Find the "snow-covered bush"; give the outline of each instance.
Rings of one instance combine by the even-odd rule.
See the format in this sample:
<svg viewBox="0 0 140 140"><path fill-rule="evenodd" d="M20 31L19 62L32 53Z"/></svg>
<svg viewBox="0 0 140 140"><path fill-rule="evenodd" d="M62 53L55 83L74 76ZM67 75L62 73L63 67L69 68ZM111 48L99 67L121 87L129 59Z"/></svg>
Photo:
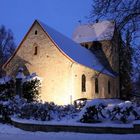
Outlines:
<svg viewBox="0 0 140 140"><path fill-rule="evenodd" d="M40 80L36 75L36 73L35 75L34 73L26 77L23 81L23 89L22 87L23 91L23 96L26 100L27 99L28 102L32 102L38 99L39 96L41 83Z"/></svg>
<svg viewBox="0 0 140 140"><path fill-rule="evenodd" d="M140 119L140 114L138 113L138 109L136 105L133 103L129 101L125 101L124 103L119 103L121 104L116 105L109 109L110 115L110 119L113 121L120 121L124 123L128 123L127 122Z"/></svg>
<svg viewBox="0 0 140 140"><path fill-rule="evenodd" d="M25 103L21 106L19 111L16 116L23 119L31 119L44 121L55 120L60 120L64 118L64 117L70 119L68 118L72 118L74 117L76 112L77 112L76 108L72 105L62 106L55 105L55 104L51 102L51 103L46 102L44 103L34 102L28 103L29 102Z"/></svg>
<svg viewBox="0 0 140 140"><path fill-rule="evenodd" d="M37 75L33 73L33 74L26 76L25 75L23 79L22 77L22 87L21 87L23 91L22 92L24 98L28 100L28 102L31 102L37 100L39 96L41 83L39 77L35 76ZM16 90L16 79L9 77L5 76L7 77L0 78L0 102L1 100L6 101L13 98L16 94L15 92ZM19 75L18 76L19 78Z"/></svg>
<svg viewBox="0 0 140 140"><path fill-rule="evenodd" d="M20 110L20 114L19 112L18 117L26 119L32 119L46 121L47 119L47 121L51 120L50 112L49 107L49 103L48 106L45 104L38 103L32 102L34 103L27 103L22 106Z"/></svg>
<svg viewBox="0 0 140 140"><path fill-rule="evenodd" d="M0 114L2 122L10 123L9 122L11 121L10 116L12 113L12 112L9 107L8 104L8 102L6 101L4 102L0 102Z"/></svg>
<svg viewBox="0 0 140 140"><path fill-rule="evenodd" d="M76 109L74 105L66 105L62 106L58 106L54 109L58 109L55 111L57 113L56 117L58 117L55 119L59 120L63 119L65 116L65 119L70 119L71 117L71 119L75 117L75 115L76 117L78 112L79 114L79 110Z"/></svg>
<svg viewBox="0 0 140 140"><path fill-rule="evenodd" d="M95 99L89 102L87 102L86 106L82 109L79 120L81 121L79 122L88 123L98 122L102 121L102 119L106 118L105 113L105 107L107 106L104 102L99 99Z"/></svg>
<svg viewBox="0 0 140 140"><path fill-rule="evenodd" d="M6 122L10 122L10 117L11 115L20 114L21 106L27 103L27 101L23 99L18 96L17 96L13 97L13 98L6 101L0 101L0 115L3 121Z"/></svg>
<svg viewBox="0 0 140 140"><path fill-rule="evenodd" d="M90 123L102 121L112 121L126 123L136 120L140 120L140 108L135 104L129 101L127 101L120 103L111 105L107 105L104 101L105 100L99 99L94 99L86 104L86 105L82 110L80 114L80 116L79 121L85 123Z"/></svg>
<svg viewBox="0 0 140 140"><path fill-rule="evenodd" d="M12 78L8 77L4 77L0 79L0 101L5 101L9 99L13 98L13 97L15 94L15 82Z"/></svg>

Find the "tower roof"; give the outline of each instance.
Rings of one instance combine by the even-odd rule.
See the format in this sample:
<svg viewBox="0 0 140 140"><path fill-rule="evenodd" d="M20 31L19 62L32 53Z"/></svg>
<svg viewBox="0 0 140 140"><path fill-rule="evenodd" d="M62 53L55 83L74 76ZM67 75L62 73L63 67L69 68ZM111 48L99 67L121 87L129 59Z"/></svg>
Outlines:
<svg viewBox="0 0 140 140"><path fill-rule="evenodd" d="M78 26L75 30L73 34L73 40L78 43L90 42L95 41L107 40L111 40L113 36L115 28L115 22L111 21L103 21L101 22L100 22L92 24L87 24Z"/></svg>

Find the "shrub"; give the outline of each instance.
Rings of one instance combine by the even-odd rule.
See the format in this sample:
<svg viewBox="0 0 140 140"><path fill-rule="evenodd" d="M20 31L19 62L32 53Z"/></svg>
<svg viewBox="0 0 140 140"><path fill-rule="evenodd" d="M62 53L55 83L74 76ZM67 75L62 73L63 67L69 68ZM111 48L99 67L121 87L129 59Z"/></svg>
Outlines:
<svg viewBox="0 0 140 140"><path fill-rule="evenodd" d="M140 120L140 112L139 107L135 106L137 105L129 101L126 101L122 103L110 106L107 106L102 100L98 99L95 99L90 102L86 104L86 106L82 109L81 114L79 120L80 122L87 123L91 123L103 121L105 118L108 121L115 121L119 122L126 123L136 120Z"/></svg>
<svg viewBox="0 0 140 140"><path fill-rule="evenodd" d="M24 105L23 105L20 110L20 112L18 116L18 117L26 119L32 119L44 121L48 120L47 121L51 120L50 113L48 107L46 105L38 103L28 103Z"/></svg>
<svg viewBox="0 0 140 140"><path fill-rule="evenodd" d="M83 109L80 116L80 122L86 123L90 123L99 122L103 119L107 117L104 115L104 110L106 106L106 104L102 102L100 102L102 101L98 99L94 99L94 100L88 103L87 104Z"/></svg>
<svg viewBox="0 0 140 140"><path fill-rule="evenodd" d="M51 103L46 102L44 103L33 102L31 103L27 103L23 105L22 106L20 109L20 113L18 113L17 117L24 119L31 119L45 121L56 120L60 120L64 118L64 117L68 119L72 118L76 115L75 114L77 111L73 105L61 106L55 105L55 104L51 102Z"/></svg>
<svg viewBox="0 0 140 140"><path fill-rule="evenodd" d="M75 118L73 117L77 116L77 113L79 113L79 109L78 111L74 105L66 105L64 106L57 106L56 109L58 109L54 112L57 112L57 120L60 120L65 117L65 119Z"/></svg>
<svg viewBox="0 0 140 140"><path fill-rule="evenodd" d="M124 123L126 123L133 120L137 120L140 119L140 116L137 112L137 108L132 102L128 101L125 102L118 105L115 105L110 111L110 115L111 115L110 119L113 121L120 121Z"/></svg>
<svg viewBox="0 0 140 140"><path fill-rule="evenodd" d="M40 81L37 76L32 74L33 75L31 75L25 78L27 79L24 79L23 84L23 96L26 100L27 99L28 102L32 102L37 100L39 97L40 92L40 88L41 84Z"/></svg>
<svg viewBox="0 0 140 140"><path fill-rule="evenodd" d="M0 79L0 100L2 101L6 101L13 98L15 94L15 82L12 78L8 77L4 77Z"/></svg>
<svg viewBox="0 0 140 140"><path fill-rule="evenodd" d="M0 111L1 121L5 123L10 123L11 121L10 116L12 113L13 112L9 109L8 104L7 102L3 103L4 102L0 102Z"/></svg>

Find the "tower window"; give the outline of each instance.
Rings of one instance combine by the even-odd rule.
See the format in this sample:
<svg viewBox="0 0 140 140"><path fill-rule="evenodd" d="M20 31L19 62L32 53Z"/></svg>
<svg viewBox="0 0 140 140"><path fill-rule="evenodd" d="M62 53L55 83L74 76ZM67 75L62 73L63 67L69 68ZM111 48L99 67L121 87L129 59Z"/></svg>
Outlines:
<svg viewBox="0 0 140 140"><path fill-rule="evenodd" d="M110 81L108 81L108 94L110 94Z"/></svg>
<svg viewBox="0 0 140 140"><path fill-rule="evenodd" d="M98 79L96 77L95 82L95 93L97 94L99 92L98 83Z"/></svg>
<svg viewBox="0 0 140 140"><path fill-rule="evenodd" d="M83 73L82 78L82 92L86 92L86 77Z"/></svg>
<svg viewBox="0 0 140 140"><path fill-rule="evenodd" d="M88 44L85 44L85 48L89 49L88 48Z"/></svg>
<svg viewBox="0 0 140 140"><path fill-rule="evenodd" d="M37 35L37 30L35 30L35 35Z"/></svg>
<svg viewBox="0 0 140 140"><path fill-rule="evenodd" d="M34 51L34 55L37 55L38 51L38 47L36 46L35 45Z"/></svg>

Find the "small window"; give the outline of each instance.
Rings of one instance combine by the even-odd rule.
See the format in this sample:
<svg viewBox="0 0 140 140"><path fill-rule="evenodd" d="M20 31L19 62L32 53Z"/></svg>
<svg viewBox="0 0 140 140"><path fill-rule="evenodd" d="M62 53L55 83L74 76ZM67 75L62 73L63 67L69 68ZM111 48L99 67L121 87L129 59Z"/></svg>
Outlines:
<svg viewBox="0 0 140 140"><path fill-rule="evenodd" d="M110 81L108 81L108 94L110 94Z"/></svg>
<svg viewBox="0 0 140 140"><path fill-rule="evenodd" d="M86 77L83 73L82 78L82 92L86 92Z"/></svg>
<svg viewBox="0 0 140 140"><path fill-rule="evenodd" d="M35 45L34 55L37 55L38 51L38 47L36 46Z"/></svg>
<svg viewBox="0 0 140 140"><path fill-rule="evenodd" d="M88 48L88 44L85 44L85 48L89 49Z"/></svg>
<svg viewBox="0 0 140 140"><path fill-rule="evenodd" d="M98 85L98 79L96 77L95 82L95 93L97 94L99 92Z"/></svg>
<svg viewBox="0 0 140 140"><path fill-rule="evenodd" d="M37 35L37 30L35 30L35 35Z"/></svg>

